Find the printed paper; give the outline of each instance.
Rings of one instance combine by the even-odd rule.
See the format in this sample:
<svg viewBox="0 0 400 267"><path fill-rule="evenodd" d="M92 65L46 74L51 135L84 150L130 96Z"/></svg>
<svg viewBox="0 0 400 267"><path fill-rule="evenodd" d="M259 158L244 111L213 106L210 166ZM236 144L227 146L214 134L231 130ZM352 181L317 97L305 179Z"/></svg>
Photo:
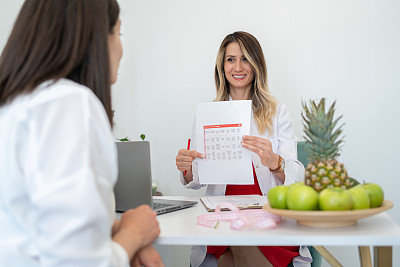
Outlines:
<svg viewBox="0 0 400 267"><path fill-rule="evenodd" d="M199 168L199 180L201 184L252 184L254 183L251 161L251 155L249 151L241 146L242 135L250 135L251 107L251 100L244 100L242 101L227 101L198 104L196 114L196 121L197 151L205 155L205 159L197 159Z"/></svg>

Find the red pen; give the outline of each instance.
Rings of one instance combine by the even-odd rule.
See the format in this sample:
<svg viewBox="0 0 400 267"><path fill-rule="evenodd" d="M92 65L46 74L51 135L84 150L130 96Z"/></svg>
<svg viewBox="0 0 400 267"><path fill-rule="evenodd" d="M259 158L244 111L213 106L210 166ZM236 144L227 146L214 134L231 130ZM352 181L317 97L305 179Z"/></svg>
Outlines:
<svg viewBox="0 0 400 267"><path fill-rule="evenodd" d="M188 139L187 151L188 150L190 150L190 147L191 139ZM184 177L186 175L187 171L186 169L184 172Z"/></svg>

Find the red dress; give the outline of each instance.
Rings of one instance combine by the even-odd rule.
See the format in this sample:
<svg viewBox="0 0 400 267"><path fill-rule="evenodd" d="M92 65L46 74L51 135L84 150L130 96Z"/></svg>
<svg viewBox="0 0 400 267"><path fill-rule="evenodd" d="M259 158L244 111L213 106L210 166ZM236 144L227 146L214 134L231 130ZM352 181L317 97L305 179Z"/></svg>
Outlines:
<svg viewBox="0 0 400 267"><path fill-rule="evenodd" d="M289 265L294 257L299 255L299 246L259 246L258 248L271 263L275 267L285 267ZM248 195L255 194L262 195L261 189L260 189L254 167L254 164L253 167L254 185L227 185L225 195ZM207 253L213 254L218 260L223 253L224 253L228 246L207 246Z"/></svg>

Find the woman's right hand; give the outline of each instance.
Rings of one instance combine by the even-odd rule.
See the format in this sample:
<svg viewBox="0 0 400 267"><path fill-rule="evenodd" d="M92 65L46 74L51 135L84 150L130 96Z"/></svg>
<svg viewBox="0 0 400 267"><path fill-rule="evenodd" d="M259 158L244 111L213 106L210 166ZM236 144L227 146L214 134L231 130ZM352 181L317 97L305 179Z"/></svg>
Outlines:
<svg viewBox="0 0 400 267"><path fill-rule="evenodd" d="M200 153L199 153L195 150L180 149L178 152L178 154L176 157L176 165L178 170L183 172L186 171L191 171L192 166L192 162L197 158L204 158L204 155Z"/></svg>
<svg viewBox="0 0 400 267"><path fill-rule="evenodd" d="M132 259L137 252L144 247L149 246L160 233L160 229L159 224L156 218L156 213L147 205L142 205L134 209L129 210L123 213L116 232L113 236L113 240L123 246L127 252L130 259Z"/></svg>

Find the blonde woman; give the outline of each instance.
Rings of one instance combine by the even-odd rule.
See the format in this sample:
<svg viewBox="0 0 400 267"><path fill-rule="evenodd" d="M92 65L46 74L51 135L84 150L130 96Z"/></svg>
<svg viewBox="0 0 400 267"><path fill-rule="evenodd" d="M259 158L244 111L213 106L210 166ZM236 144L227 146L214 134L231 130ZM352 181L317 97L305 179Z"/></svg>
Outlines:
<svg viewBox="0 0 400 267"><path fill-rule="evenodd" d="M180 149L176 158L176 165L181 174L181 182L188 189L198 189L207 186L206 195L246 195L253 194L266 195L269 189L278 185L295 183L304 179L304 167L297 159L297 139L294 133L289 112L285 105L277 101L271 94L268 87L267 72L263 51L257 39L251 34L244 32L235 32L226 36L220 46L216 61L215 71L216 97L215 101L252 100L252 116L250 136L243 136L242 146L252 152L252 159L254 184L250 185L203 185L199 183L196 158L205 158L195 150ZM192 248L191 263L193 267L202 266L253 266L287 266L293 263L296 267L300 254L311 260L307 247L234 247L210 246L206 247L196 246ZM192 136L192 147L196 147L195 136Z"/></svg>

